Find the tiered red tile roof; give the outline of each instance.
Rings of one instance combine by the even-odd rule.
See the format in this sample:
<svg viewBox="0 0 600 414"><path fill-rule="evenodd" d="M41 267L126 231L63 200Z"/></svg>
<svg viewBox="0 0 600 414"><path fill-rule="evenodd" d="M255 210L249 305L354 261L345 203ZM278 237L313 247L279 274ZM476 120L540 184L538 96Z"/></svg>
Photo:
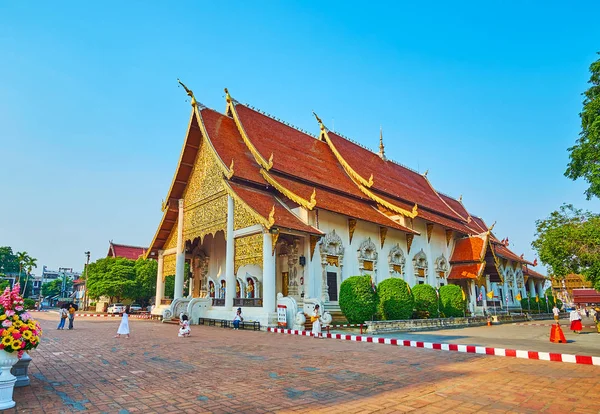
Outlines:
<svg viewBox="0 0 600 414"><path fill-rule="evenodd" d="M526 276L533 278L542 279L547 279L547 277L537 272L526 265L522 265L523 275Z"/></svg>
<svg viewBox="0 0 600 414"><path fill-rule="evenodd" d="M314 209L326 210L412 234L419 233L397 222L398 211L403 210L405 215L413 214L413 206L417 204L417 217L464 235L476 235L488 230L483 220L470 214L461 201L437 192L425 176L381 157L331 131L323 130L324 135L319 139L235 101L227 93L227 115L200 106L194 111L177 170L167 197L167 207L151 247L154 251L162 248L177 219L177 200L182 197L204 135L208 144L213 148L229 181L231 189L242 200L264 218L275 208L275 226L313 233L320 231L304 222L292 211L296 202L307 204L314 191L316 195ZM499 256L525 262L502 245L495 250ZM373 185L365 183L373 174ZM355 173L364 179L357 181ZM233 171L229 170L233 160ZM272 157L272 164L267 162Z"/></svg>
<svg viewBox="0 0 600 414"><path fill-rule="evenodd" d="M573 289L573 299L574 303L579 304L600 304L600 293L594 289Z"/></svg>
<svg viewBox="0 0 600 414"><path fill-rule="evenodd" d="M456 241L450 261L452 268L447 280L470 279L475 279L479 277L485 266L484 258L486 254L489 234L485 233L480 234L480 235L462 238Z"/></svg>
<svg viewBox="0 0 600 414"><path fill-rule="evenodd" d="M109 249L106 257L120 257L135 260L144 255L149 248L128 245L116 244L111 241L109 245Z"/></svg>

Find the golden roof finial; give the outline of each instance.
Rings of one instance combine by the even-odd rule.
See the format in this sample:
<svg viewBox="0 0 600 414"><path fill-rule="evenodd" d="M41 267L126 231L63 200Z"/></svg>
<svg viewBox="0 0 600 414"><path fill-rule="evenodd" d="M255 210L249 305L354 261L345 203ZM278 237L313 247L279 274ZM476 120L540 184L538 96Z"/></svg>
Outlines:
<svg viewBox="0 0 600 414"><path fill-rule="evenodd" d="M462 196L462 193L459 197L458 201L462 203L463 194Z"/></svg>
<svg viewBox="0 0 600 414"><path fill-rule="evenodd" d="M383 141L382 128L380 125L380 138L379 151L379 155L382 160L386 160L384 146Z"/></svg>
<svg viewBox="0 0 600 414"><path fill-rule="evenodd" d="M227 88L224 88L224 91L226 95L226 99L227 103L231 103L232 101L232 99L229 93Z"/></svg>
<svg viewBox="0 0 600 414"><path fill-rule="evenodd" d="M190 101L192 106L192 107L196 107L197 103L197 102L192 91L188 88L186 86L179 78L177 80L180 85L184 88L187 94L191 99Z"/></svg>
<svg viewBox="0 0 600 414"><path fill-rule="evenodd" d="M317 121L320 125L320 129L323 130L325 129L325 127L322 121L314 111L313 110L313 115L314 115Z"/></svg>
<svg viewBox="0 0 600 414"><path fill-rule="evenodd" d="M427 177L429 169L428 171L428 169L424 172L423 176L426 177Z"/></svg>
<svg viewBox="0 0 600 414"><path fill-rule="evenodd" d="M492 226L489 227L488 232L491 232L496 224L496 220L492 225Z"/></svg>

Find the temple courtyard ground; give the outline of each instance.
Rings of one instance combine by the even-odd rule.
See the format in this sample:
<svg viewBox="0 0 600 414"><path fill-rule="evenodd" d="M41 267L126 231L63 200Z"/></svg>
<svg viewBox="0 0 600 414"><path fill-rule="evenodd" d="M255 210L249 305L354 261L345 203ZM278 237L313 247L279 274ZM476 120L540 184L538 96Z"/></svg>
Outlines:
<svg viewBox="0 0 600 414"><path fill-rule="evenodd" d="M177 338L177 326L145 320L130 320L132 338L114 339L119 319L78 318L73 331L56 331L57 314L49 312L36 314L45 330L43 341L38 350L33 351L29 387L15 389L16 412L49 413L89 412L94 413L192 413L341 412L345 413L374 412L462 413L473 412L503 412L600 413L600 367L596 366L529 360L327 339L319 340L307 337L200 326L192 326L192 337ZM501 326L452 330L454 337L486 339L475 330L488 329L488 341L504 342L501 331L531 333L534 327ZM592 345L600 340L600 334L587 334ZM521 347L516 342L514 348L527 349L528 341ZM444 336L440 332L417 335ZM453 338L458 343L469 343ZM571 352L560 349L553 352Z"/></svg>

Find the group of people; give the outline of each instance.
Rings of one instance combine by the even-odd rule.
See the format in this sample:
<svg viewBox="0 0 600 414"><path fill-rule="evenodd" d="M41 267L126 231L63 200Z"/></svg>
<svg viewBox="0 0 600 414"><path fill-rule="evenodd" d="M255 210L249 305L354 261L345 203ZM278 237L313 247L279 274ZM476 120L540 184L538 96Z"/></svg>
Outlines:
<svg viewBox="0 0 600 414"><path fill-rule="evenodd" d="M190 322L188 316L184 314L181 314L179 323L180 327L178 337L189 337L191 333ZM237 307L236 313L233 318L232 323L233 321L233 329L238 331L240 323L244 320L242 314L242 309Z"/></svg>
<svg viewBox="0 0 600 414"><path fill-rule="evenodd" d="M587 308L577 308L572 310L569 315L570 323L570 329L575 333L579 334L583 330L582 321L583 316L589 317L592 316L596 326L597 331L600 335L600 308L596 307L591 310Z"/></svg>
<svg viewBox="0 0 600 414"><path fill-rule="evenodd" d="M65 325L67 318L69 321L68 329L70 330L74 329L74 319L76 310L72 303L67 305L63 305L60 309L59 316L60 314L60 320L58 325L57 330L64 330Z"/></svg>

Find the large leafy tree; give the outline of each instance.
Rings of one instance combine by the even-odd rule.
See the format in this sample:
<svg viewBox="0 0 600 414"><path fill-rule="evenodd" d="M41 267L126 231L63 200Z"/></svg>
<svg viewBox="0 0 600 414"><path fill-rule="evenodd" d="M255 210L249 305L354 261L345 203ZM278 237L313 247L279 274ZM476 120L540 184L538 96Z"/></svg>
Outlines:
<svg viewBox="0 0 600 414"><path fill-rule="evenodd" d="M580 136L574 146L568 149L570 153L570 162L565 173L568 178L575 180L582 177L589 185L585 193L588 199L592 198L593 196L600 197L600 80L600 59L592 63L590 67L591 76L589 81L590 87L584 94L583 108L580 114L581 122L581 129Z"/></svg>
<svg viewBox="0 0 600 414"><path fill-rule="evenodd" d="M59 278L46 283L42 287L42 294L44 297L61 295L63 282L63 278ZM65 284L65 291L67 292L71 290L72 286L72 281L67 277L64 282Z"/></svg>
<svg viewBox="0 0 600 414"><path fill-rule="evenodd" d="M157 262L140 258L136 261L123 258L112 258L111 257L101 259L89 264L87 270L87 280L86 284L89 296L93 298L98 298L102 296L108 296L113 300L120 301L124 299L131 299L143 303L147 303L151 297L155 295L157 271Z"/></svg>
<svg viewBox="0 0 600 414"><path fill-rule="evenodd" d="M0 247L0 273L7 275L13 274L17 274L19 270L19 263L17 257L13 252L12 248L8 246Z"/></svg>
<svg viewBox="0 0 600 414"><path fill-rule="evenodd" d="M569 204L565 204L557 211L552 212L546 219L536 221L536 238L531 245L537 252L542 262L548 265L550 272L558 277L564 276L570 273L582 274L593 284L596 289L600 289L600 215L578 209Z"/></svg>

